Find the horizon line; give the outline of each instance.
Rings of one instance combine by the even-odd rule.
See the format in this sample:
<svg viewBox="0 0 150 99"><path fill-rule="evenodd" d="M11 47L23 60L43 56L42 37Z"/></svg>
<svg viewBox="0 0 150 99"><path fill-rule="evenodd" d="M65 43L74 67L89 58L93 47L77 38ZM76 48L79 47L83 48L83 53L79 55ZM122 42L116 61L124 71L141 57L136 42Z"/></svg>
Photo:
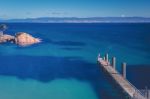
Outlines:
<svg viewBox="0 0 150 99"><path fill-rule="evenodd" d="M3 19L5 18L0 18L0 20L11 20L16 19L14 20L19 19L31 19L44 18L150 18L150 17L144 16L98 16L84 17L79 17L73 16L59 17L60 16L52 17L45 16L41 17L34 17L20 18L11 18Z"/></svg>

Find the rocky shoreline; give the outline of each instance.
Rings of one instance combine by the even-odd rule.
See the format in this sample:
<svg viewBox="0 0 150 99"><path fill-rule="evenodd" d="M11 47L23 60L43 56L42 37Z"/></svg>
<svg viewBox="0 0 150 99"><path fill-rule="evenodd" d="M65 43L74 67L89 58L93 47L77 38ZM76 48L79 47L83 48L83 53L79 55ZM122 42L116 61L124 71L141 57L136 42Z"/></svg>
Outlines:
<svg viewBox="0 0 150 99"><path fill-rule="evenodd" d="M7 42L14 43L21 46L26 46L38 43L42 42L41 41L41 39L33 37L33 36L27 33L23 32L19 32L14 36L6 34L0 35L0 43L6 43Z"/></svg>

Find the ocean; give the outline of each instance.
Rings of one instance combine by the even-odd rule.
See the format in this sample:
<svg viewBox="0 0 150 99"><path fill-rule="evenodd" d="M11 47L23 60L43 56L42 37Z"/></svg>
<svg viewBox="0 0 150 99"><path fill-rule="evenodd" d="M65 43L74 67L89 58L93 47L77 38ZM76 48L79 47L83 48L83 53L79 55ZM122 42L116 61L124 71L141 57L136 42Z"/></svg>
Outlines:
<svg viewBox="0 0 150 99"><path fill-rule="evenodd" d="M42 42L31 46L23 47L13 44L8 43L4 44L0 44L0 99L66 99L124 99L127 97L121 93L119 89L116 88L108 78L102 71L100 67L97 63L97 56L99 52L103 57L107 53L109 53L109 57L115 56L117 59L117 70L121 72L121 63L126 61L127 65L127 79L134 85L138 88L142 90L146 86L150 87L150 77L147 76L150 75L150 23L85 23L6 23L9 27L6 33L13 35L18 32L26 32L34 36L42 39Z"/></svg>

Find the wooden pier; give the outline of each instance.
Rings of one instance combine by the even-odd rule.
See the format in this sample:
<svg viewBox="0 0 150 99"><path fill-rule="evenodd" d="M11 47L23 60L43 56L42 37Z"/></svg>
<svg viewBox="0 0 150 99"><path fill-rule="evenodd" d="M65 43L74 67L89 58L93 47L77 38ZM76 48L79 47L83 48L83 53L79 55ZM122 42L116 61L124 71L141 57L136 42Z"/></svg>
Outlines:
<svg viewBox="0 0 150 99"><path fill-rule="evenodd" d="M98 62L103 69L115 82L122 90L124 92L128 95L129 99L148 99L146 98L145 98L143 94L134 86L126 79L126 63L123 63L122 66L122 75L115 69L116 67L116 59L114 56L112 59L112 63L110 63L108 58L108 54L106 54L104 58L101 58L99 53L98 58Z"/></svg>

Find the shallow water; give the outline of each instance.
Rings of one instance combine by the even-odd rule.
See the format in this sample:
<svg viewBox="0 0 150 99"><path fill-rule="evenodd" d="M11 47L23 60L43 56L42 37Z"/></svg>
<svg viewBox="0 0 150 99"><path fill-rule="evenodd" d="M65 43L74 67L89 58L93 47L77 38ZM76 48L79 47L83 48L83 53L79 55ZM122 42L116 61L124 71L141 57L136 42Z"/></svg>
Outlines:
<svg viewBox="0 0 150 99"><path fill-rule="evenodd" d="M43 99L41 98L47 99L51 98L55 99L59 99L63 97L65 99L91 99L92 96L92 99L98 99L98 98L94 92L90 84L89 84L85 82L78 81L74 79L59 79L53 80L49 83L47 83L43 84L42 82L38 82L34 80L29 79L27 80L20 80L16 78L12 77L5 77L1 76L0 83L1 90L2 89L4 90L0 91L0 98L5 99L20 99L18 98L25 99Z"/></svg>
<svg viewBox="0 0 150 99"><path fill-rule="evenodd" d="M17 32L27 32L31 34L36 37L43 39L42 43L31 46L26 47L22 47L12 44L4 44L0 45L0 58L1 62L0 67L0 85L2 90L0 90L0 98L11 99L23 99L22 97L30 99L47 99L51 98L56 99L60 99L60 97L66 99L119 99L124 97L118 92L107 78L101 71L96 62L97 54L100 52L103 56L106 52L110 53L110 56L117 56L117 69L120 70L120 66L121 62L125 61L131 67L135 67L141 64L150 65L150 45L150 24L50 24L42 23L44 24L34 23L8 23L9 28L6 32L10 34L14 34ZM134 79L135 78L127 77L130 79ZM140 86L137 83L136 86ZM132 73L129 75L133 75Z"/></svg>

